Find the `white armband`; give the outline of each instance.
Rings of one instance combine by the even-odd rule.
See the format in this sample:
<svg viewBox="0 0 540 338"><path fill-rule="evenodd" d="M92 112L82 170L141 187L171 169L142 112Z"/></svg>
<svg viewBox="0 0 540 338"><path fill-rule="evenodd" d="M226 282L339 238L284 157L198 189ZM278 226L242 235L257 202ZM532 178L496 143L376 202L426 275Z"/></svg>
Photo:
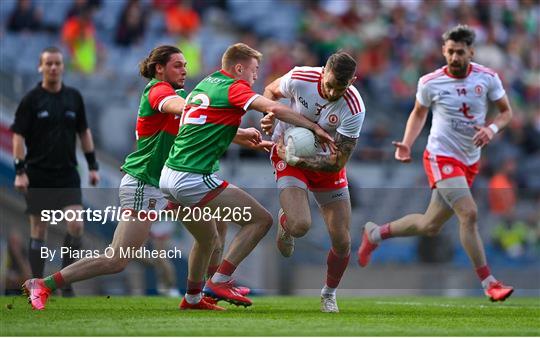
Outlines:
<svg viewBox="0 0 540 338"><path fill-rule="evenodd" d="M487 127L492 130L494 134L497 134L499 131L499 127L494 123L491 124Z"/></svg>

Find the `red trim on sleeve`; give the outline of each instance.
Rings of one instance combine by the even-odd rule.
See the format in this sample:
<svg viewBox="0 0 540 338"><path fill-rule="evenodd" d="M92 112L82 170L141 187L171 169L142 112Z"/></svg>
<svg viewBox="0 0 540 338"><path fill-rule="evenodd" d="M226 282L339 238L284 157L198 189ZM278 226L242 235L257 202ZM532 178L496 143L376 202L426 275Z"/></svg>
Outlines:
<svg viewBox="0 0 540 338"><path fill-rule="evenodd" d="M150 90L148 96L149 102L153 110L158 111L158 108L162 100L167 97L177 95L172 86L168 82L162 81L155 84Z"/></svg>
<svg viewBox="0 0 540 338"><path fill-rule="evenodd" d="M445 73L442 68L441 68L437 70L424 76L421 78L421 82L422 84L426 84L428 82L445 74Z"/></svg>
<svg viewBox="0 0 540 338"><path fill-rule="evenodd" d="M291 78L292 79L315 83L319 81L318 79L314 78L305 77L298 75L292 75Z"/></svg>
<svg viewBox="0 0 540 338"><path fill-rule="evenodd" d="M244 80L237 80L229 87L228 98L230 103L234 106L243 109L247 102L255 95L258 95L251 88L248 83Z"/></svg>

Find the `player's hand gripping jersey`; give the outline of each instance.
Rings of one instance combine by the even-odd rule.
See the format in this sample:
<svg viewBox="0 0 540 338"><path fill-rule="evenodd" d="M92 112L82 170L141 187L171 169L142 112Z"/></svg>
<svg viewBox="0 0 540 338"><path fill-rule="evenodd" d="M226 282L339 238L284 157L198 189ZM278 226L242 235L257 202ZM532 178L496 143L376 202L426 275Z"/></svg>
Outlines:
<svg viewBox="0 0 540 338"><path fill-rule="evenodd" d="M171 148L178 133L180 120L178 115L172 114L162 113L161 108L166 101L179 95L184 98L186 97L186 92L182 89L175 91L169 83L155 79L152 79L145 88L141 97L136 128L137 149L127 157L122 168L124 172L144 182L159 188L159 180L162 168L168 157Z"/></svg>
<svg viewBox="0 0 540 338"><path fill-rule="evenodd" d="M472 62L467 76L463 78L454 78L447 70L447 66L441 68L420 78L416 98L420 104L426 107L431 107L433 114L433 119L427 146L427 151L431 154L451 157L469 166L479 161L480 157L480 148L475 146L473 142L473 136L476 132L473 126L484 126L489 101L497 101L505 95L505 91L497 74L490 69Z"/></svg>
<svg viewBox="0 0 540 338"><path fill-rule="evenodd" d="M280 85L280 91L287 98L291 98L291 107L312 121L317 123L335 139L336 132L350 138L358 138L363 122L365 114L365 107L362 99L356 88L350 86L342 97L336 101L330 102L323 98L321 93L322 67L296 67L281 78ZM275 143L287 129L294 126L278 120L272 139ZM319 154L326 154L329 152L324 152L319 146Z"/></svg>

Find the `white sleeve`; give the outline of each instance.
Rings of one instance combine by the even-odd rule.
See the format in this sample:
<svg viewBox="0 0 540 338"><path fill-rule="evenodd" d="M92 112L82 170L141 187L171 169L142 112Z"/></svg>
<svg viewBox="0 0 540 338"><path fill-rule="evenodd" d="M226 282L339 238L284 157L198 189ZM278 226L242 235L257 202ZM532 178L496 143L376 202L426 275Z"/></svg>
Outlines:
<svg viewBox="0 0 540 338"><path fill-rule="evenodd" d="M362 127L365 115L365 112L361 112L354 115L351 114L347 116L336 130L340 134L347 137L352 138L358 138Z"/></svg>
<svg viewBox="0 0 540 338"><path fill-rule="evenodd" d="M500 99L505 95L505 91L503 87L502 83L497 73L495 76L491 77L490 86L488 89L488 96L489 100L494 101L496 101Z"/></svg>
<svg viewBox="0 0 540 338"><path fill-rule="evenodd" d="M421 78L418 82L417 88L416 99L422 106L426 107L430 107L432 102L432 97L428 87L427 84L422 84L422 80Z"/></svg>
<svg viewBox="0 0 540 338"><path fill-rule="evenodd" d="M296 67L287 73L287 74L283 75L280 81L279 88L283 96L287 98L291 98L294 97L292 82L292 74L295 70L298 67Z"/></svg>

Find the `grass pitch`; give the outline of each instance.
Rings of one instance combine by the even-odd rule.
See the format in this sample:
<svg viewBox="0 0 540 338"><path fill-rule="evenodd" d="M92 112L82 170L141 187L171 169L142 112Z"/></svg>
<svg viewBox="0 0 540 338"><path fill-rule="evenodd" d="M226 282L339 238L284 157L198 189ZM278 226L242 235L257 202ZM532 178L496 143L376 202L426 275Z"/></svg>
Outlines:
<svg viewBox="0 0 540 338"><path fill-rule="evenodd" d="M450 335L455 336L536 336L540 335L540 298L511 298L503 303L491 303L485 298L401 297L357 298L339 297L340 314L327 314L319 312L319 299L315 297L254 297L254 306L247 309L226 304L227 312L178 311L178 299L155 297L81 297L68 299L57 297L51 298L45 311L32 311L23 296L17 297L1 297L1 316L0 335L51 336L128 336L132 335L159 336L173 335L178 336L361 336L391 336L395 335L434 336Z"/></svg>

